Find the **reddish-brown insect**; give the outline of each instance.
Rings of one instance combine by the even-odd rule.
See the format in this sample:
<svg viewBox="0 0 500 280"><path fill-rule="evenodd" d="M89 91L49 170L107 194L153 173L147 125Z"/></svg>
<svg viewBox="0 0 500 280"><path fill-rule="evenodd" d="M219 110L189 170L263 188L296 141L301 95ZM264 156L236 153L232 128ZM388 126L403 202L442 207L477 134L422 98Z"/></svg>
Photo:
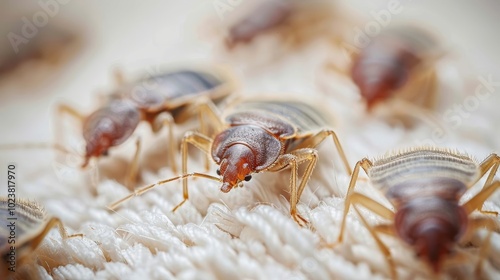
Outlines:
<svg viewBox="0 0 500 280"><path fill-rule="evenodd" d="M324 36L329 31L331 31L333 25L331 21L335 16L335 10L331 2L322 0L305 1L295 0L258 0L256 1L246 1L237 6L229 15L227 19L229 23L227 29L226 46L231 49L241 44L248 44L261 35L270 33L275 34L281 37L280 39L294 46L299 46L310 41L313 37Z"/></svg>
<svg viewBox="0 0 500 280"><path fill-rule="evenodd" d="M82 44L82 39L77 28L71 24L59 22L55 23L52 22L43 28L36 29L36 33L28 37L23 36L24 28L26 23L20 20L12 21L12 14L2 14L1 17L6 20L0 28L0 75L7 74L26 63L30 63L30 70L33 70L34 66L40 65L45 66L57 66L76 54ZM17 19L21 19L20 15Z"/></svg>
<svg viewBox="0 0 500 280"><path fill-rule="evenodd" d="M397 93L398 97L414 103L418 103L427 108L432 108L435 104L437 81L434 64L442 52L437 41L429 32L413 26L405 25L386 28L365 47L361 48L360 52L354 59L351 71L353 81L359 88L361 95L366 101L368 109L372 108L377 102L387 99Z"/></svg>
<svg viewBox="0 0 500 280"><path fill-rule="evenodd" d="M339 242L343 240L345 225L349 207L352 205L386 257L391 269L392 277L396 276L394 263L389 250L378 236L380 232L396 235L409 245L413 247L418 256L430 265L435 273L439 272L443 264L456 244L467 230L471 231L486 226L492 230L498 227L498 221L485 217L468 218L470 214L476 210L488 213L482 209L484 203L500 186L500 181L493 181L500 163L500 157L493 153L479 164L468 155L447 150L428 147L417 147L417 148L387 155L379 159L372 161L366 158L359 161L354 168L346 198ZM380 190L396 209L392 210L364 195L354 191L360 167L365 171L374 187ZM362 206L379 215L392 221L392 224L384 224L373 227L368 224L359 211L358 206ZM466 202L460 205L459 200L466 191L477 183L489 170L489 174L481 191Z"/></svg>
<svg viewBox="0 0 500 280"><path fill-rule="evenodd" d="M84 235L78 234L68 236L61 221L57 218L48 216L42 206L37 203L31 201L20 199L13 199L5 197L0 197L0 216L4 224L0 229L0 254L1 258L0 265L0 274L4 280L10 273L14 274L17 268L22 265L26 258L35 250L52 228L57 227L63 239Z"/></svg>
<svg viewBox="0 0 500 280"><path fill-rule="evenodd" d="M204 111L214 123L217 132L215 136L211 137L198 132L188 132L184 137L181 144L182 160L182 175L159 182L143 188L109 206L112 209L134 196L141 194L159 184L183 178L183 190L184 200L173 209L174 211L189 199L187 178L192 176L208 178L221 182L221 191L227 193L232 189L242 185L243 181L250 181L252 173L269 172L276 172L289 167L292 169L290 183L290 212L293 218L299 223L307 222L297 213L296 205L316 164L318 154L315 148L326 138L331 136L346 169L351 172L349 165L339 141L334 131L326 128L331 121L317 109L305 103L289 101L248 101L240 102L227 109L221 119L214 109L207 105L203 106ZM220 178L213 177L209 175L196 173L188 173L188 144L193 145L207 154L211 154L213 160L220 168L216 170ZM302 162L307 164L300 183L298 183L298 167Z"/></svg>
<svg viewBox="0 0 500 280"><path fill-rule="evenodd" d="M83 134L86 144L85 158L82 167L86 166L91 158L97 158L108 153L110 148L121 144L132 135L140 121L148 122L154 132L158 132L162 127L167 126L169 130L169 157L172 169L176 172L175 155L177 154L175 141L173 136L172 127L174 123L182 123L196 114L198 105L207 102L217 102L226 97L235 90L235 81L227 71L213 67L207 70L191 69L173 71L158 75L120 86L111 96L111 100L107 104L86 117L73 108L67 105L60 105L58 112L72 115L83 121ZM134 176L139 148L138 142L130 176Z"/></svg>

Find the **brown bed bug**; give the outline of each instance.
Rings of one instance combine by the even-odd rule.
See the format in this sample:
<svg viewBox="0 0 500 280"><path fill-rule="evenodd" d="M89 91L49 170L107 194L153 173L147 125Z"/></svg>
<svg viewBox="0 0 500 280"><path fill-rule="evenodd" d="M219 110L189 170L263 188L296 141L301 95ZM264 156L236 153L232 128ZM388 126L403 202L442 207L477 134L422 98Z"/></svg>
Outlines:
<svg viewBox="0 0 500 280"><path fill-rule="evenodd" d="M0 229L0 254L2 258L0 265L0 275L2 275L2 279L6 279L9 274L14 273L33 252L39 245L52 228L57 227L63 239L74 237L82 237L82 234L68 235L62 223L58 218L48 216L42 206L36 202L22 199L16 199L4 197L0 197L0 216L4 224Z"/></svg>
<svg viewBox="0 0 500 280"><path fill-rule="evenodd" d="M338 242L342 242L348 211L352 205L384 254L390 267L393 279L396 275L395 265L389 250L379 237L379 233L396 235L413 248L417 255L427 263L435 273L439 272L457 242L469 232L482 227L487 227L491 230L498 228L498 221L486 216L478 217L470 217L471 213L477 210L483 213L498 214L482 210L484 202L500 187L500 181L493 179L500 164L500 157L493 153L480 164L468 155L450 150L430 147L417 147L412 149L389 154L372 161L366 158L356 162L347 193L343 217ZM390 209L369 197L354 191L358 177L360 167L364 170L373 186L382 192L395 210ZM391 223L372 226L364 219L359 210L359 205L382 217L392 221ZM460 197L490 171L481 191L464 203L459 204Z"/></svg>
<svg viewBox="0 0 500 280"><path fill-rule="evenodd" d="M394 25L385 29L378 35L374 37L366 47L362 48L354 58L351 70L351 75L354 83L358 86L361 96L366 102L368 110L372 108L377 102L396 96L411 103L417 103L426 108L433 108L436 102L437 80L434 64L439 57L443 55L443 50L435 36L428 31L418 27L409 25Z"/></svg>
<svg viewBox="0 0 500 280"><path fill-rule="evenodd" d="M227 20L228 24L227 28L225 41L227 49L232 49L239 45L249 44L259 36L265 34L277 34L281 40L295 47L301 46L308 42L313 38L323 36L335 25L331 21L336 18L335 9L331 2L322 0L305 1L295 0L259 0L257 1L246 1L237 6L229 15Z"/></svg>
<svg viewBox="0 0 500 280"><path fill-rule="evenodd" d="M331 122L328 117L315 107L303 102L271 100L247 100L237 102L229 106L222 115L218 114L216 109L207 104L203 105L202 109L215 126L215 136L209 136L202 133L193 131L186 133L181 143L182 163L182 175L147 186L112 204L109 208L113 209L123 202L150 189L159 184L182 178L183 182L183 201L176 206L173 211L177 209L188 200L188 177L203 177L221 182L221 191L225 193L236 187L242 186L244 181L249 181L253 173L270 172L277 172L289 167L291 171L290 186L290 215L300 224L307 222L297 212L296 206L316 164L318 155L316 147L327 138L331 136L345 167L350 174L351 170L338 138L333 130L327 128ZM206 154L210 154L213 160L219 167L217 171L219 178L205 174L195 173L188 173L188 145L193 145L201 150ZM302 163L306 164L301 180L298 184L298 167Z"/></svg>
<svg viewBox="0 0 500 280"><path fill-rule="evenodd" d="M24 21L16 20L22 18L20 16L15 20L12 20L12 14L5 14L0 16L6 20L0 28L0 75L4 75L16 70L22 65L30 63L30 71L38 70L36 66L44 66L44 71L51 72L46 69L47 65L55 68L66 62L80 50L83 43L82 37L78 28L70 23L64 22L51 23L43 28L37 29L33 36L25 37L23 31L26 26Z"/></svg>
<svg viewBox="0 0 500 280"><path fill-rule="evenodd" d="M236 82L232 75L225 69L221 67L212 67L206 69L194 68L172 71L153 76L130 83L124 83L114 92L110 96L110 101L104 106L98 109L86 117L70 106L62 104L58 107L58 114L70 114L83 122L83 137L86 143L86 149L82 168L88 165L90 158L98 158L103 155L107 155L110 148L121 144L131 136L141 120L148 122L154 132L158 132L162 127L168 127L169 134L168 155L172 170L176 172L175 157L176 153L176 142L173 136L172 127L174 123L182 123L195 115L200 104L207 102L218 102L225 98L236 89ZM129 174L129 182L135 175L140 144L137 140L135 154Z"/></svg>

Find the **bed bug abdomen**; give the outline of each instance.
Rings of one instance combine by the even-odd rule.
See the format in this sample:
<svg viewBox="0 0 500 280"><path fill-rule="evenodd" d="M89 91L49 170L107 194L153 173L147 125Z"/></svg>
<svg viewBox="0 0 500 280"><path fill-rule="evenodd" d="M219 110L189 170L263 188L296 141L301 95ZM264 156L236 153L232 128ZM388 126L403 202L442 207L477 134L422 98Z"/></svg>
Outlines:
<svg viewBox="0 0 500 280"><path fill-rule="evenodd" d="M169 72L147 78L126 86L118 91L121 92L139 108L150 112L175 107L177 103L181 103L189 101L195 96L214 89L219 86L224 82L217 76L207 72L191 70L180 70L173 72Z"/></svg>
<svg viewBox="0 0 500 280"><path fill-rule="evenodd" d="M459 239L466 230L468 222L468 218L464 209L459 205L457 200L450 200L442 198L438 196L428 195L411 199L399 205L395 218L395 227L398 234L404 241L413 247L418 256L422 258L432 267L435 272L439 271L442 261L450 252L452 247ZM439 185L434 186L439 188Z"/></svg>

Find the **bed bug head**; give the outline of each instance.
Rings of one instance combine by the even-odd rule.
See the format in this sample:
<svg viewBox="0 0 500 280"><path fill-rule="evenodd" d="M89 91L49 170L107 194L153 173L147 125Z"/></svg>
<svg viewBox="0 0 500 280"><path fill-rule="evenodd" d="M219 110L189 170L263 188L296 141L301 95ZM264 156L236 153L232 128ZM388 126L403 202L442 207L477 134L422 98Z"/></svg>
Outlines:
<svg viewBox="0 0 500 280"><path fill-rule="evenodd" d="M356 62L352 70L352 75L354 83L359 87L360 93L363 98L366 101L368 109L372 108L374 104L389 97L394 89L396 89L403 79L401 74L402 70L398 69L397 65L394 65L392 61L380 61L377 63L368 63Z"/></svg>
<svg viewBox="0 0 500 280"><path fill-rule="evenodd" d="M281 145L279 141L260 127L249 125L242 125L229 128L216 136L212 146L212 156L214 160L220 167L217 172L222 178L223 183L221 187L221 192L228 192L233 188L240 185L244 181L250 181L252 173L259 172L275 162L279 155Z"/></svg>
<svg viewBox="0 0 500 280"><path fill-rule="evenodd" d="M223 176L223 183L221 187L221 191L225 192L229 192L232 188L240 184L243 180L248 181L251 179L251 175L249 175L255 171L255 157L251 148L246 145L242 143L235 143L229 147L226 151L225 155L220 164L220 168L218 170L218 174Z"/></svg>
<svg viewBox="0 0 500 280"><path fill-rule="evenodd" d="M85 152L84 161L82 165L82 169L88 165L90 158L95 157L106 156L110 147L112 146L113 139L108 134L104 133L96 133L86 139L86 148Z"/></svg>
<svg viewBox="0 0 500 280"><path fill-rule="evenodd" d="M91 157L99 157L107 154L109 149L113 146L119 145L127 140L132 134L140 121L140 112L131 102L122 100L114 100L104 107L94 112L85 120L83 128L83 136L86 142L86 148L85 159L82 167L85 167Z"/></svg>
<svg viewBox="0 0 500 280"><path fill-rule="evenodd" d="M413 246L418 256L426 261L432 268L434 272L438 273L445 257L449 254L452 247L458 240L466 229L467 223L467 216L465 210L454 201L447 200L436 197L422 197L411 200L397 212L395 224L399 235L409 244Z"/></svg>

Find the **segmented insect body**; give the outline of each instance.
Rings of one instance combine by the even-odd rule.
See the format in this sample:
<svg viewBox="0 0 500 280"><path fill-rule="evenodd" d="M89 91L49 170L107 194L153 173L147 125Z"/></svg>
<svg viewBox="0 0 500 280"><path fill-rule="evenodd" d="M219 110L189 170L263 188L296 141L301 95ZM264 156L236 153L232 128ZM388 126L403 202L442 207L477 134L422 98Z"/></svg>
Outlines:
<svg viewBox="0 0 500 280"><path fill-rule="evenodd" d="M227 29L226 46L231 49L238 45L248 44L261 35L271 33L275 34L281 37L282 41L289 43L296 47L306 43L316 36L324 36L326 32L332 31L327 27L332 24L331 20L335 17L333 8L331 2L322 0L313 0L305 2L298 0L259 0L244 3L236 8L242 13L235 12L230 14L227 21L230 23Z"/></svg>
<svg viewBox="0 0 500 280"><path fill-rule="evenodd" d="M357 209L356 204L361 205L386 218L393 220L393 227L398 236L414 248L418 255L431 265L435 272L439 272L443 261L448 255L455 244L471 226L468 216L472 211L481 209L484 202L498 186L499 182L492 182L499 165L500 159L497 155L493 154L479 164L468 155L447 150L427 147L421 147L414 149L385 156L372 162L366 158L358 162L354 171L349 187L342 227L343 232L346 214L351 204ZM374 187L380 189L386 197L395 207L395 213L369 198L353 191L360 167L363 168L369 177ZM459 200L466 191L483 177L488 170L491 170L482 191L468 202L460 205ZM378 240L374 230L372 234ZM342 240L342 233L338 239Z"/></svg>
<svg viewBox="0 0 500 280"><path fill-rule="evenodd" d="M142 118L140 112L130 101L124 100L113 100L110 103L94 112L86 118L83 124L83 136L86 142L86 149L85 160L82 167L87 165L91 157L98 157L102 155L107 155L110 147L116 146L121 144L131 136Z"/></svg>
<svg viewBox="0 0 500 280"><path fill-rule="evenodd" d="M155 132L159 131L164 125L169 127L169 157L174 171L176 170L175 159L175 140L173 139L172 128L173 123L182 123L194 115L199 104L203 102L217 102L226 97L235 89L235 83L231 76L221 69L215 69L211 72L191 69L186 69L162 74L123 85L114 92L109 103L85 118L74 109L66 105L61 105L58 111L72 114L83 120L83 132L86 143L86 152L83 167L87 165L91 157L99 157L108 153L109 148L119 145L131 136L140 121L147 121Z"/></svg>
<svg viewBox="0 0 500 280"><path fill-rule="evenodd" d="M153 122L155 117L161 112L168 111L172 114L174 121L178 122L185 121L178 117L180 113L197 98L207 97L216 102L228 95L232 81L228 80L223 80L229 78L207 72L190 70L181 70L156 76L131 84L122 86L119 90L117 94L128 100L132 101L143 113L147 121Z"/></svg>
<svg viewBox="0 0 500 280"><path fill-rule="evenodd" d="M159 182L142 188L110 205L111 210L134 196L139 195L160 184L183 178L184 200L173 209L174 211L188 200L188 176L203 177L221 182L221 192L228 192L235 187L241 186L243 182L250 180L253 173L268 172L275 172L291 167L290 194L290 212L293 218L299 223L307 222L297 213L296 205L316 164L318 155L315 147L327 137L331 136L343 162L347 170L351 171L348 163L339 141L334 131L326 128L331 121L310 105L301 102L285 101L259 100L257 101L245 101L234 104L225 111L222 118L209 106L204 106L202 110L213 122L216 133L214 138L198 132L188 132L184 137L181 145L182 159L182 175ZM207 154L211 154L213 161L220 167L217 171L220 178L201 173L188 173L188 144L192 144ZM298 184L298 166L301 162L307 164L301 180Z"/></svg>
<svg viewBox="0 0 500 280"><path fill-rule="evenodd" d="M406 86L410 79L414 80L425 79L410 87L407 91L399 92L398 96L407 96L411 101L420 100L427 106L432 106L435 90L434 73L432 67L432 60L437 58L440 49L437 41L428 32L416 27L404 25L385 29L381 34L373 38L369 45L363 48L354 61L351 74L354 82L359 88L362 96L366 101L369 109L379 101L386 99ZM423 66L424 63L429 64L417 69L419 65ZM421 89L425 84L426 88Z"/></svg>
<svg viewBox="0 0 500 280"><path fill-rule="evenodd" d="M465 210L458 204L458 200L472 183L477 179L479 169L475 161L466 155L451 153L439 150L416 150L379 160L374 162L368 174L373 184L382 190L396 208L395 227L400 237L408 243L415 246L415 250L432 265L439 265L442 258L449 252L453 245L466 230L468 217Z"/></svg>
<svg viewBox="0 0 500 280"><path fill-rule="evenodd" d="M34 202L20 199L13 200L5 197L0 197L0 217L6 224L0 228L0 253L2 260L0 263L0 273L6 277L11 272L21 265L24 259L30 255L38 246L46 235L53 227L57 226L63 238L68 238L65 230L60 220L56 218L48 216L42 206Z"/></svg>
<svg viewBox="0 0 500 280"><path fill-rule="evenodd" d="M260 1L254 9L249 12L249 16L243 18L228 29L230 30L226 41L230 48L239 43L247 43L253 40L258 35L283 23L289 17L293 10L291 1L275 0L268 1Z"/></svg>
<svg viewBox="0 0 500 280"><path fill-rule="evenodd" d="M306 139L327 126L328 121L314 109L303 103L293 102L278 102L274 101L264 102L255 101L238 104L225 119L229 127L215 137L212 147L212 157L215 163L221 166L219 171L223 179L222 191L227 192L252 173L259 172L269 169L277 162L278 158L293 151Z"/></svg>

